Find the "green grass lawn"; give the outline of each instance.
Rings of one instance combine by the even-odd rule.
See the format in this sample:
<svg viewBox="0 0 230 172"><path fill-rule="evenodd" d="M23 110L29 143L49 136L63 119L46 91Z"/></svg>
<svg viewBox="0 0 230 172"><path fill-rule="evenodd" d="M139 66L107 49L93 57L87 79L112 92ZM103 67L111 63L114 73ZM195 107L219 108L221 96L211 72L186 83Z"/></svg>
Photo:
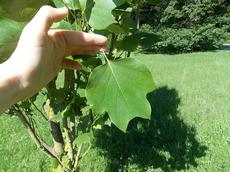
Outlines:
<svg viewBox="0 0 230 172"><path fill-rule="evenodd" d="M226 44L230 44L230 40L226 40L225 42Z"/></svg>
<svg viewBox="0 0 230 172"><path fill-rule="evenodd" d="M95 139L93 147L87 156L82 159L81 164L81 170L85 172L100 172L104 171L108 172L125 171L135 172L170 171L187 171L230 172L230 51L218 51L216 52L198 53L175 55L162 55L140 54L135 55L136 58L146 64L151 71L158 87L155 91L149 94L148 98L152 106L152 117L151 121L136 119L131 122L125 135L113 126L111 128L105 127L95 133ZM40 152L32 142L24 129L15 117L2 116L0 119L0 131L1 135L0 144L0 172L11 171L13 172L48 171L49 167L49 161L47 157ZM48 137L50 130L42 119L38 124L44 137Z"/></svg>

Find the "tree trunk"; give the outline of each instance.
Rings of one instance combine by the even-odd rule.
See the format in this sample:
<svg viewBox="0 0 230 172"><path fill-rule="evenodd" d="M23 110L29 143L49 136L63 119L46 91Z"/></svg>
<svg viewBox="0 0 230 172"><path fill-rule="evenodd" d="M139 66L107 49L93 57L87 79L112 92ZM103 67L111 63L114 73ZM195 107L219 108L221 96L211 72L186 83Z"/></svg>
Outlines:
<svg viewBox="0 0 230 172"><path fill-rule="evenodd" d="M53 139L54 146L54 150L56 153L59 158L63 152L64 147L64 143L62 134L59 122L51 121L50 122L51 132ZM55 85L56 80L55 79L49 83L47 87L48 93L48 99L44 107L45 107L46 113L47 111L48 116L52 116L51 117L56 115L56 113L53 108L52 106L51 108L50 102L54 101L55 94L56 88L56 83Z"/></svg>

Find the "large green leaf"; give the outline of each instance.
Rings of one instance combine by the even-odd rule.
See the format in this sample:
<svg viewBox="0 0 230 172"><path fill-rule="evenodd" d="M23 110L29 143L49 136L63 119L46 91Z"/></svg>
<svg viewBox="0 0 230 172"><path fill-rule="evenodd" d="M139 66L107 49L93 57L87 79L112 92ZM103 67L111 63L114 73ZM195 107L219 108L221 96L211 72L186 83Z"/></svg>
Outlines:
<svg viewBox="0 0 230 172"><path fill-rule="evenodd" d="M124 0L95 0L95 4L93 8L92 9L90 18L89 22L91 26L95 29L100 30L105 29L105 28L113 23L116 23L114 16L112 14L112 10L118 6L119 6L124 3Z"/></svg>
<svg viewBox="0 0 230 172"><path fill-rule="evenodd" d="M150 72L145 65L131 58L126 58L128 59L123 59L114 61L110 61L106 64L98 67L91 73L88 84L86 90L86 95L88 102L92 107L95 112L100 114L106 112L108 113L111 120L117 127L123 131L125 131L127 127L130 120L136 117L140 117L148 119L150 118L151 108L149 103L146 98L146 94L154 89L155 87L152 76Z"/></svg>
<svg viewBox="0 0 230 172"><path fill-rule="evenodd" d="M41 6L47 4L51 4L50 1L51 0L0 0L0 16L2 17L9 18L13 20L18 21L28 22L32 17L38 10Z"/></svg>
<svg viewBox="0 0 230 172"><path fill-rule="evenodd" d="M129 33L133 33L137 31L136 23L134 21L129 14L128 16L127 16L123 19L122 24L121 24L124 31L128 34Z"/></svg>
<svg viewBox="0 0 230 172"><path fill-rule="evenodd" d="M118 50L129 51L134 51L139 46L141 46L142 49L151 49L157 42L161 41L161 36L153 33L151 33L140 32L138 33L124 37L122 40L118 41L117 41L115 45Z"/></svg>
<svg viewBox="0 0 230 172"><path fill-rule="evenodd" d="M137 46L138 47L140 39L138 35L136 34L134 35L132 35L124 37L124 39L120 41L119 40L116 44L116 48L119 50L127 51L130 52L136 50Z"/></svg>
<svg viewBox="0 0 230 172"><path fill-rule="evenodd" d="M58 6L58 8L67 6L69 9L74 10L82 8L80 7L80 3L79 0L53 0L54 3L57 8Z"/></svg>
<svg viewBox="0 0 230 172"><path fill-rule="evenodd" d="M93 0L92 2L91 0L91 5L89 4L90 2L89 0L79 0L80 5L81 7L81 11L85 11L87 8L88 5L89 7L93 4Z"/></svg>
<svg viewBox="0 0 230 172"><path fill-rule="evenodd" d="M0 34L1 32L0 39L0 63L4 61L8 58L9 58L11 54L14 50L16 47L18 40L20 36L20 34L24 26L24 24L23 23L19 23L9 19L3 18L0 17Z"/></svg>

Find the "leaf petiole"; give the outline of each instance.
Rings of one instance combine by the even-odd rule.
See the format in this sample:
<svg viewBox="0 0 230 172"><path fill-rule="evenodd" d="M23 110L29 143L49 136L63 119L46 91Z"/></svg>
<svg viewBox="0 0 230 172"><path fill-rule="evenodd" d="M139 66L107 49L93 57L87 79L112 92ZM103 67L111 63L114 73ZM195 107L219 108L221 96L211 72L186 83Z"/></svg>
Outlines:
<svg viewBox="0 0 230 172"><path fill-rule="evenodd" d="M101 51L97 53L97 58L99 58L102 62L103 65L107 63L108 61L107 55L106 55L104 51Z"/></svg>

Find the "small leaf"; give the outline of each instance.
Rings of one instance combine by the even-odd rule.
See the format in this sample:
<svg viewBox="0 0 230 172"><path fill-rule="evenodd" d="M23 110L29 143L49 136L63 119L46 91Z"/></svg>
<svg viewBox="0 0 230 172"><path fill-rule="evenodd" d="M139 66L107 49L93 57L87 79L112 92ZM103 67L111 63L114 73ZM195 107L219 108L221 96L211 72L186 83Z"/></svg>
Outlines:
<svg viewBox="0 0 230 172"><path fill-rule="evenodd" d="M37 93L29 99L30 101L30 102L34 103L35 102L37 98L39 93Z"/></svg>
<svg viewBox="0 0 230 172"><path fill-rule="evenodd" d="M60 112L55 115L50 119L51 121L60 122L62 121L63 117L61 112Z"/></svg>
<svg viewBox="0 0 230 172"><path fill-rule="evenodd" d="M107 112L111 120L117 127L123 131L125 131L128 125L129 121L136 117L140 117L148 119L150 118L151 108L149 103L146 97L146 94L154 89L155 87L151 73L145 65L131 58L112 61L108 61L107 65L98 66L91 74L89 80L86 90L86 95L88 102L96 113L101 114Z"/></svg>
<svg viewBox="0 0 230 172"><path fill-rule="evenodd" d="M53 0L54 5L58 8L65 7L64 2L63 4L62 0Z"/></svg>
<svg viewBox="0 0 230 172"><path fill-rule="evenodd" d="M93 128L96 129L102 129L102 127L106 125L111 126L111 122L108 115L106 114L102 114L104 115L99 115L93 123Z"/></svg>
<svg viewBox="0 0 230 172"><path fill-rule="evenodd" d="M132 11L132 7L127 3L125 3L115 8L112 12L113 15L117 17L122 16L123 17L125 15L130 15Z"/></svg>
<svg viewBox="0 0 230 172"><path fill-rule="evenodd" d="M125 34L126 32L122 29L120 25L116 23L114 23L110 25L107 27L107 31L108 30L113 33L118 34Z"/></svg>
<svg viewBox="0 0 230 172"><path fill-rule="evenodd" d="M75 26L71 25L70 23L65 21L60 21L62 22L54 23L51 28L54 29L62 29L71 30L75 30Z"/></svg>
<svg viewBox="0 0 230 172"><path fill-rule="evenodd" d="M69 163L69 157L68 159L67 155L63 155L65 156L62 156L62 164L64 167L64 168L68 167ZM60 170L59 172L61 172Z"/></svg>
<svg viewBox="0 0 230 172"><path fill-rule="evenodd" d="M84 116L88 115L88 114L92 107L90 106L86 106L82 108L81 107L81 111L83 115Z"/></svg>
<svg viewBox="0 0 230 172"><path fill-rule="evenodd" d="M23 101L20 103L20 107L26 109L30 108L31 107L31 103L28 101Z"/></svg>
<svg viewBox="0 0 230 172"><path fill-rule="evenodd" d="M89 143L90 144L91 144L93 137L93 136L92 132L88 132L90 133L84 133L79 135L75 140L73 144L77 146L78 147L83 144Z"/></svg>
<svg viewBox="0 0 230 172"><path fill-rule="evenodd" d="M79 95L79 96L84 98L85 96L85 89L78 88L77 91L77 92Z"/></svg>
<svg viewBox="0 0 230 172"><path fill-rule="evenodd" d="M57 159L52 158L51 161L51 165L53 169L56 169L57 168L59 164Z"/></svg>

